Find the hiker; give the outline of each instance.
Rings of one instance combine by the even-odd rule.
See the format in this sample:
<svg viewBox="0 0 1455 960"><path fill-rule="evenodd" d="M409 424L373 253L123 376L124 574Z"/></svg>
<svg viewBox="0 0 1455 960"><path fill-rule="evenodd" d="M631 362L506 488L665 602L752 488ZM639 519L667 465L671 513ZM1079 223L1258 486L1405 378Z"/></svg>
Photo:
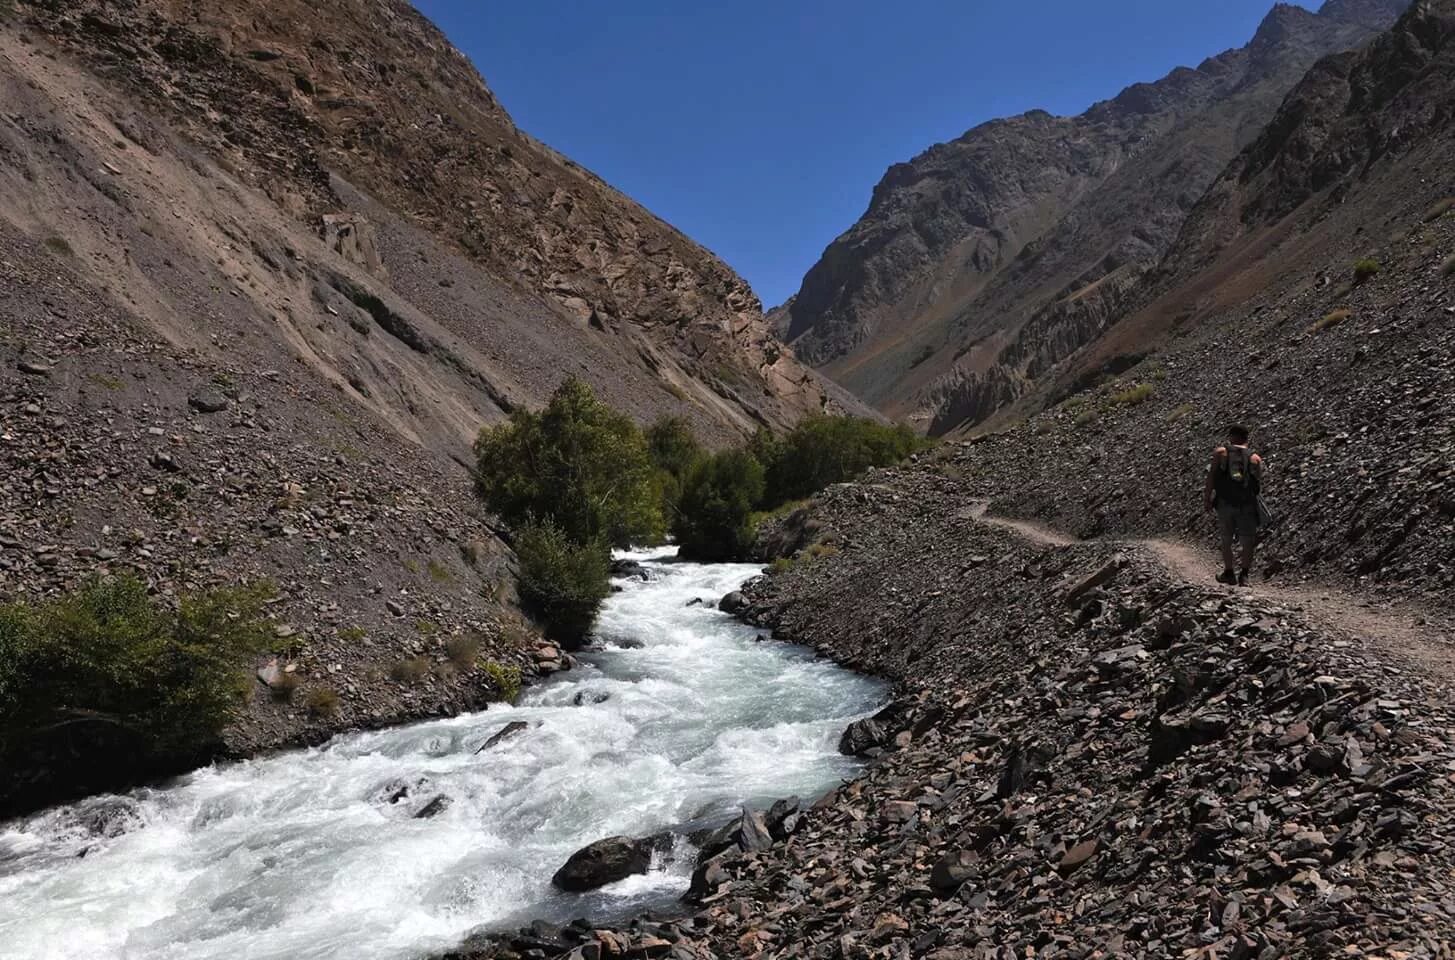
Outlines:
<svg viewBox="0 0 1455 960"><path fill-rule="evenodd" d="M1240 425L1232 425L1227 429L1228 442L1214 450L1204 488L1205 508L1210 512L1216 511L1224 569L1217 579L1220 583L1246 585L1253 562L1260 522L1259 499L1263 460L1249 448L1249 429ZM1235 574L1234 537L1240 541L1241 563Z"/></svg>

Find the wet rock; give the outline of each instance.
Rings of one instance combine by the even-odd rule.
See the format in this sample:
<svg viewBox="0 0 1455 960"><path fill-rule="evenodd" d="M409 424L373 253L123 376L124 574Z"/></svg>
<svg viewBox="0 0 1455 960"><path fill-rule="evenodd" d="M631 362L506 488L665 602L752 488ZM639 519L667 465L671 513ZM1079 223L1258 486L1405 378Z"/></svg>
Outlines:
<svg viewBox="0 0 1455 960"><path fill-rule="evenodd" d="M651 862L651 842L627 837L618 836L596 841L572 855L552 877L552 883L560 889L570 892L584 892L624 879L629 876L646 872Z"/></svg>
<svg viewBox="0 0 1455 960"><path fill-rule="evenodd" d="M868 756L881 749L886 740L885 730L873 719L869 718L851 723L842 734L837 748L840 753L847 756Z"/></svg>
<svg viewBox="0 0 1455 960"><path fill-rule="evenodd" d="M488 738L474 753L478 754L522 733L529 727L529 723L525 721L512 721Z"/></svg>
<svg viewBox="0 0 1455 960"><path fill-rule="evenodd" d="M718 610L736 616L746 610L751 605L743 592L735 591L726 595L719 601Z"/></svg>
<svg viewBox="0 0 1455 960"><path fill-rule="evenodd" d="M430 819L445 811L453 802L451 798L443 794L438 794L430 800L413 815L413 819Z"/></svg>
<svg viewBox="0 0 1455 960"><path fill-rule="evenodd" d="M763 817L773 841L783 841L795 831L800 819L801 800L795 796L774 801Z"/></svg>

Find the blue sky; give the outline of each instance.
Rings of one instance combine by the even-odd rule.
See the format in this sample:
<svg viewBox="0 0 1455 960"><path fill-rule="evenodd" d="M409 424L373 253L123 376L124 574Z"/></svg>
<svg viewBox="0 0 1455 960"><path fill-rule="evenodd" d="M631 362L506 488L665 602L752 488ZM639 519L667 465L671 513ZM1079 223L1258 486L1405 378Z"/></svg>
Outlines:
<svg viewBox="0 0 1455 960"><path fill-rule="evenodd" d="M985 120L1036 108L1074 114L1132 82L1151 79L1246 41L1271 6L1270 0L959 0L735 0L731 3L630 0L415 0L474 62L519 127L576 160L721 256L751 282L768 307L787 299L827 244L861 216L884 169Z"/></svg>

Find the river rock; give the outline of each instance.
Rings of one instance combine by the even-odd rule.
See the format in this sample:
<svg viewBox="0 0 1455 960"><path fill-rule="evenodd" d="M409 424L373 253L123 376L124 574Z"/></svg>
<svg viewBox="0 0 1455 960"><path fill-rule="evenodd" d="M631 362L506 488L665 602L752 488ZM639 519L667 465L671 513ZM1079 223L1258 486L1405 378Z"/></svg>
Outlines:
<svg viewBox="0 0 1455 960"><path fill-rule="evenodd" d="M736 616L742 613L749 607L750 603L745 595L739 591L733 591L722 598L717 606L720 611Z"/></svg>
<svg viewBox="0 0 1455 960"><path fill-rule="evenodd" d="M529 724L525 721L512 721L490 737L475 751L477 755L482 752L495 746L505 740L518 735L528 728Z"/></svg>
<svg viewBox="0 0 1455 960"><path fill-rule="evenodd" d="M852 722L844 731L838 744L838 751L845 756L867 756L879 751L886 739L885 731L873 718Z"/></svg>
<svg viewBox="0 0 1455 960"><path fill-rule="evenodd" d="M413 819L430 819L445 811L453 802L451 798L443 794L439 794L434 797L413 815Z"/></svg>
<svg viewBox="0 0 1455 960"><path fill-rule="evenodd" d="M560 889L570 892L584 892L618 881L632 875L645 873L651 864L652 841L617 836L596 841L573 854L552 877L552 883Z"/></svg>

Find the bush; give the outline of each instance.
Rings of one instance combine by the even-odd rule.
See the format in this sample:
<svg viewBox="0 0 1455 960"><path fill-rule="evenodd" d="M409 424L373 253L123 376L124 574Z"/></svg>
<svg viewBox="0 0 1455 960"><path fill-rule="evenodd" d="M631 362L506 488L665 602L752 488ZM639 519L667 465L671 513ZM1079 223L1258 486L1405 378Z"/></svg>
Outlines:
<svg viewBox="0 0 1455 960"><path fill-rule="evenodd" d="M1154 385L1147 383L1143 383L1129 389L1113 394L1111 398L1112 403L1119 406L1134 406L1145 402L1153 396L1155 392Z"/></svg>
<svg viewBox="0 0 1455 960"><path fill-rule="evenodd" d="M763 498L765 487L764 467L746 450L736 449L719 453L698 462L685 481L679 511L674 519L673 532L684 558L706 562L739 559L751 551L756 527L752 521L755 507Z"/></svg>
<svg viewBox="0 0 1455 960"><path fill-rule="evenodd" d="M601 603L610 592L610 550L602 540L581 544L573 543L563 530L550 521L526 523L516 534L514 547L519 561L520 594L525 605L544 626L548 637L568 643L579 642L589 633Z"/></svg>
<svg viewBox="0 0 1455 960"><path fill-rule="evenodd" d="M1379 262L1373 259L1367 258L1356 261L1353 267L1354 284L1363 284L1378 274L1382 268Z"/></svg>
<svg viewBox="0 0 1455 960"><path fill-rule="evenodd" d="M390 669L390 678L396 682L408 685L418 684L430 675L431 669L430 662L425 657L415 657L395 662Z"/></svg>
<svg viewBox="0 0 1455 960"><path fill-rule="evenodd" d="M1438 219L1455 207L1455 197L1448 197L1440 200L1433 204L1426 212L1422 219L1424 223L1428 223Z"/></svg>
<svg viewBox="0 0 1455 960"><path fill-rule="evenodd" d="M322 686L311 690L305 698L305 706L309 714L315 718L326 719L336 717L339 711L341 702L338 693L330 687Z"/></svg>
<svg viewBox="0 0 1455 960"><path fill-rule="evenodd" d="M1348 309L1337 309L1327 314L1322 318L1314 323L1311 328L1311 332L1319 332L1333 327L1345 321L1352 315L1352 311Z"/></svg>
<svg viewBox="0 0 1455 960"><path fill-rule="evenodd" d="M1185 403L1178 406L1169 412L1166 419L1170 423L1177 422L1194 413L1196 409L1196 405L1191 403Z"/></svg>
<svg viewBox="0 0 1455 960"><path fill-rule="evenodd" d="M748 448L766 470L766 490L763 508L770 508L780 503L809 496L830 485L855 479L871 468L890 465L925 447L928 442L907 427L881 424L851 417L815 416L804 420L780 439L758 434Z"/></svg>
<svg viewBox="0 0 1455 960"><path fill-rule="evenodd" d="M543 412L516 411L507 423L483 430L476 442L476 490L489 508L514 528L535 519L550 520L573 544L600 542L617 547L659 540L664 528L656 475L646 439L631 419L602 404L585 383L569 377L558 389Z"/></svg>
<svg viewBox="0 0 1455 960"><path fill-rule="evenodd" d="M194 756L209 750L235 715L248 689L245 668L270 645L271 635L263 618L263 600L272 591L266 588L218 590L183 598L174 611L149 598L146 583L129 575L89 582L74 593L37 604L18 603L0 607L0 761L22 747L36 758L55 748L75 758L88 756L120 764L127 758L142 763Z"/></svg>
<svg viewBox="0 0 1455 960"><path fill-rule="evenodd" d="M46 247L53 252L60 255L69 257L74 255L73 249L69 243L65 238L58 236L52 236L46 238L43 242Z"/></svg>
<svg viewBox="0 0 1455 960"><path fill-rule="evenodd" d="M489 661L484 665L484 669L492 684L505 702L513 703L519 695L521 686L521 670L516 664L504 664L494 661Z"/></svg>
<svg viewBox="0 0 1455 960"><path fill-rule="evenodd" d="M270 687L270 695L276 702L291 702L295 695L301 683L296 674L281 673Z"/></svg>
<svg viewBox="0 0 1455 960"><path fill-rule="evenodd" d="M467 634L452 637L446 644L446 653L449 660L456 668L463 672L472 668L479 654L481 646L479 639L472 635Z"/></svg>

